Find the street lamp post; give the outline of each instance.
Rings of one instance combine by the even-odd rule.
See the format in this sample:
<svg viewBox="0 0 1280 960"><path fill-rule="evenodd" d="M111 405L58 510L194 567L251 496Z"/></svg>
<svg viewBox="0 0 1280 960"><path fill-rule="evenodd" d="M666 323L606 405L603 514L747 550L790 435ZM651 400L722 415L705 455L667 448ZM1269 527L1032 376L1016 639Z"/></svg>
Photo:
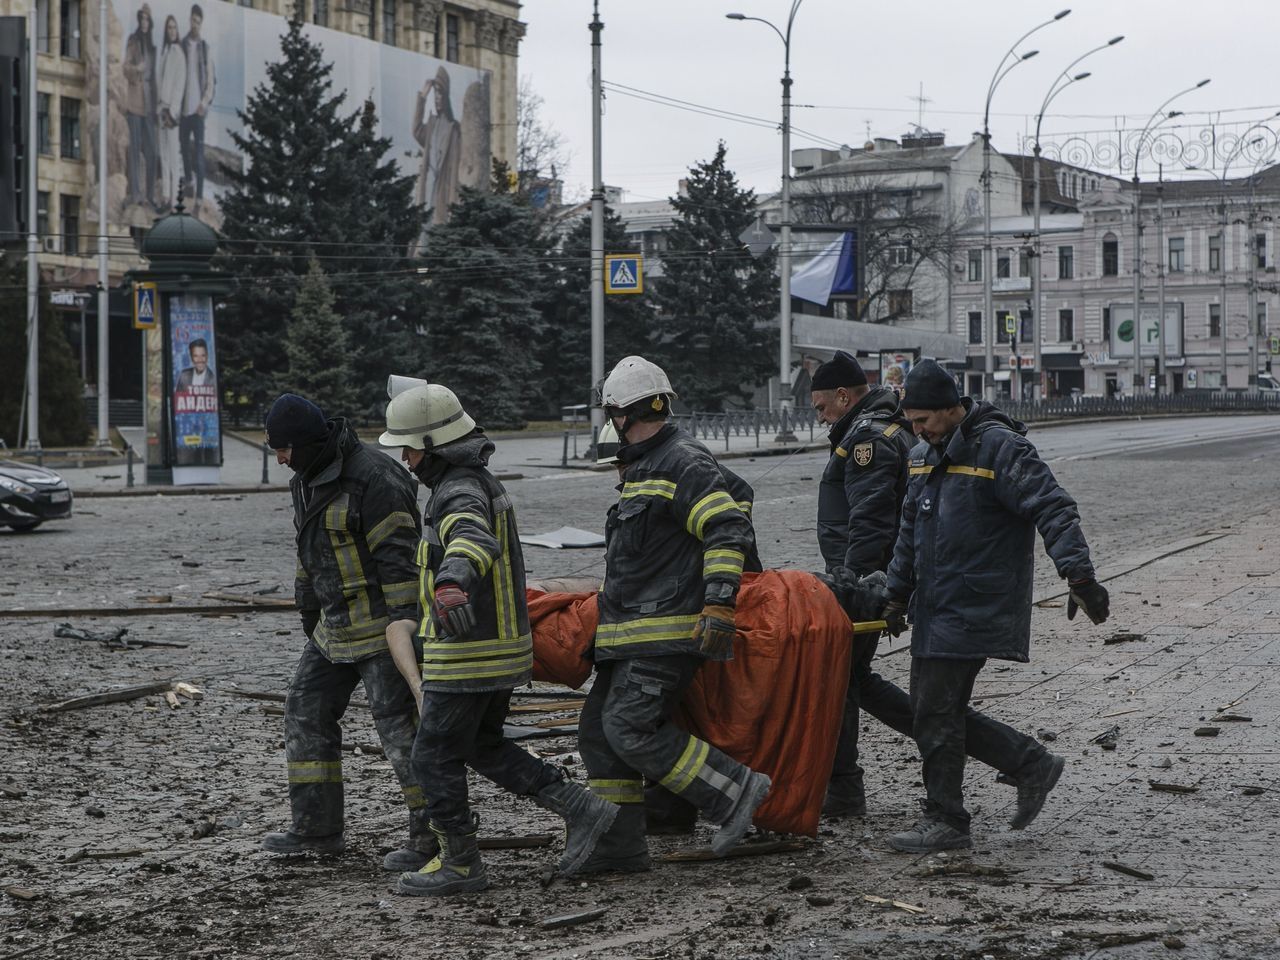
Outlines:
<svg viewBox="0 0 1280 960"><path fill-rule="evenodd" d="M1169 98L1150 116L1136 143L1133 162L1134 224L1134 290L1131 327L1134 344L1133 394L1138 394L1142 389L1143 368L1141 358L1140 310L1142 291L1142 257L1140 181L1139 166L1143 146L1149 132L1167 120L1182 114L1179 110L1164 114L1165 108L1176 99L1208 84L1211 80L1205 79L1190 87L1180 91ZM1164 319L1161 315L1158 319L1157 326L1162 346L1164 341Z"/></svg>
<svg viewBox="0 0 1280 960"><path fill-rule="evenodd" d="M1259 364L1258 351L1258 338L1262 334L1257 322L1257 276L1258 256L1256 228L1257 214L1255 191L1258 172L1264 161L1260 159L1255 165L1249 181L1250 188L1247 221L1249 262L1248 311L1247 321L1249 369L1248 383L1250 395L1257 393L1257 377ZM1272 220L1268 215L1260 218L1265 222Z"/></svg>
<svg viewBox="0 0 1280 960"><path fill-rule="evenodd" d="M997 334L993 311L991 212L991 139L989 125L990 106L996 89L1007 74L1017 66L1037 55L1037 49L1021 54L1015 53L1017 47L1033 34L1070 14L1070 9L1065 9L1025 33L1013 44L1002 58L993 74L985 102L983 124L983 157L982 180L984 201L983 274L985 351L984 396L990 402L995 400L995 378L994 344Z"/></svg>
<svg viewBox="0 0 1280 960"><path fill-rule="evenodd" d="M789 67L792 27L803 0L792 0L784 32L769 20L737 13L725 14L728 19L740 21L755 21L767 25L777 33L784 45L784 72L782 78L782 164L780 246L779 253L780 287L779 409L783 413L776 441L792 443L795 439L786 416L792 405L790 372L791 362L791 256L791 173L790 140L791 80Z"/></svg>
<svg viewBox="0 0 1280 960"><path fill-rule="evenodd" d="M1043 118L1051 102L1070 85L1092 75L1088 71L1072 74L1074 68L1092 54L1117 44L1125 38L1122 34L1084 53L1065 68L1052 84L1037 114L1033 154L1034 232L1032 259L1032 283L1033 376L1036 381L1036 399L1043 399L1043 383L1041 347L1043 335L1042 328L1042 298L1041 294L1042 274L1041 187L1041 126Z"/></svg>

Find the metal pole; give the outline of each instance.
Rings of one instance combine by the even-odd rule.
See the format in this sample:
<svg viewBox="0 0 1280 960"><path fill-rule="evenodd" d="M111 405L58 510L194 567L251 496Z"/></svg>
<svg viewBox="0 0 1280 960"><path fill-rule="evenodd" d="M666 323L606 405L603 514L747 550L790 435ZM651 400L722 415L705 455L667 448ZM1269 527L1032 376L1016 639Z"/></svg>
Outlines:
<svg viewBox="0 0 1280 960"><path fill-rule="evenodd" d="M1161 179L1157 187L1157 248L1160 253L1158 261L1158 317L1157 326L1159 342L1159 349L1155 383L1156 396L1167 392L1167 373L1165 305L1166 255L1163 226L1163 183L1161 166Z"/></svg>
<svg viewBox="0 0 1280 960"><path fill-rule="evenodd" d="M1033 175L1034 181L1033 194L1034 236L1032 256L1032 277L1033 291L1032 295L1033 363L1032 375L1035 379L1034 399L1039 400L1044 398L1043 384L1044 378L1041 368L1042 314L1042 246L1041 223L1041 176L1040 167L1041 147L1038 136L1033 153Z"/></svg>
<svg viewBox="0 0 1280 960"><path fill-rule="evenodd" d="M1133 186L1134 196L1134 291L1133 295L1132 330L1134 349L1133 391L1134 396L1141 392L1142 373L1140 322L1140 310L1142 291L1142 242L1140 180L1138 172L1139 152L1135 152Z"/></svg>
<svg viewBox="0 0 1280 960"><path fill-rule="evenodd" d="M995 370L994 345L997 334L993 310L991 212L990 132L984 117L983 142L983 163L982 176L984 207L983 257L982 266L984 304L983 308L985 335L984 397L987 401L994 402L996 395L994 374Z"/></svg>
<svg viewBox="0 0 1280 960"><path fill-rule="evenodd" d="M602 171L602 116L601 35L604 25L598 15L598 0L594 1L593 19L590 24L592 53L592 167L593 185L591 199L591 260L590 283L591 376L593 389L605 377L604 346L604 197ZM597 434L604 424L604 409L593 405L590 410L593 432Z"/></svg>
<svg viewBox="0 0 1280 960"><path fill-rule="evenodd" d="M1228 356L1227 345L1228 325L1227 302L1227 271L1230 260L1228 256L1227 235L1228 224L1226 198L1226 169L1224 168L1221 202L1221 213L1220 226L1222 239L1221 243L1222 253L1220 295L1220 343L1221 389L1225 394L1227 390L1227 370Z"/></svg>
<svg viewBox="0 0 1280 960"><path fill-rule="evenodd" d="M1254 211L1251 182L1251 193L1247 227L1248 231L1249 276L1248 287L1248 315L1246 319L1246 327L1248 339L1248 393L1255 396L1257 389L1258 358L1257 347L1257 299L1256 290L1257 250Z"/></svg>
<svg viewBox="0 0 1280 960"><path fill-rule="evenodd" d="M107 150L108 116L108 69L109 50L108 35L108 0L99 0L98 73L99 96L98 161L99 198L97 251L98 255L98 385L97 445L110 446L108 406L109 402L109 279L107 234L108 224L107 202L108 192Z"/></svg>
<svg viewBox="0 0 1280 960"><path fill-rule="evenodd" d="M39 426L39 322L38 299L39 273L39 241L37 233L37 180L36 167L39 150L35 143L37 119L38 12L36 0L31 0L27 43L28 61L27 93L28 133L25 147L27 182L27 328L28 350L27 389L27 448L40 449Z"/></svg>
<svg viewBox="0 0 1280 960"><path fill-rule="evenodd" d="M781 411L789 409L792 404L790 376L791 330L792 323L791 306L791 216L790 131L790 92L792 82L789 71L789 30L786 40L786 64L782 81L782 161L780 251L779 255L780 277L780 311L779 402ZM789 430L785 426L778 439L791 439Z"/></svg>

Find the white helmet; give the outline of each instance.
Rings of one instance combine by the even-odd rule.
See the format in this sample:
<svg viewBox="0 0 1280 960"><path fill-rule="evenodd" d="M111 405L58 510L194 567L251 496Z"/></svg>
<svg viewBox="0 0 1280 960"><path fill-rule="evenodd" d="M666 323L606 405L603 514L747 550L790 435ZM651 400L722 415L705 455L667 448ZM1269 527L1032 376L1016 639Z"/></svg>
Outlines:
<svg viewBox="0 0 1280 960"><path fill-rule="evenodd" d="M596 444L596 464L613 464L618 462L618 454L621 445L618 433L611 420L606 422L598 434Z"/></svg>
<svg viewBox="0 0 1280 960"><path fill-rule="evenodd" d="M476 423L463 409L455 393L438 383L412 387L396 394L386 408L386 431L378 438L382 446L424 449L428 446L423 439L429 440L432 447L439 447L465 436L475 429Z"/></svg>
<svg viewBox="0 0 1280 960"><path fill-rule="evenodd" d="M665 372L657 365L640 356L629 356L619 361L605 380L601 390L601 405L605 407L627 408L638 401L655 396L665 396L673 399L677 397Z"/></svg>

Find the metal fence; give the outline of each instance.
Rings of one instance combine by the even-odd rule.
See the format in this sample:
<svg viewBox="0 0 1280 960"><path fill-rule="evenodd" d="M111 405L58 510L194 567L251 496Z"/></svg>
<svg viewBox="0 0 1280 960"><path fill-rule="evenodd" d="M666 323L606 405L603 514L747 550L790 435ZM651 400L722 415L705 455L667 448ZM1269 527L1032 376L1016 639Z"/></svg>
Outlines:
<svg viewBox="0 0 1280 960"><path fill-rule="evenodd" d="M806 407L783 410L755 409L712 413L696 412L674 415L673 420L687 432L705 440L724 440L727 448L730 437L737 436L754 436L758 446L762 439L768 443L780 436L793 436L798 440L815 440L815 430L821 428L813 408Z"/></svg>

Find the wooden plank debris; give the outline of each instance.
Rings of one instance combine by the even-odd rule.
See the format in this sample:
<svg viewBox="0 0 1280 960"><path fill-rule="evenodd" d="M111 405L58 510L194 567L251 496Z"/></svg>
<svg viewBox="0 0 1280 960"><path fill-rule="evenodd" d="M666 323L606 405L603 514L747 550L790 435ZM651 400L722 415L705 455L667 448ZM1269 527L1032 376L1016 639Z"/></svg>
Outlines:
<svg viewBox="0 0 1280 960"><path fill-rule="evenodd" d="M607 912L606 908L597 908L595 909L544 919L539 925L541 929L549 930L576 926L603 918Z"/></svg>
<svg viewBox="0 0 1280 960"><path fill-rule="evenodd" d="M923 914L927 912L924 908L895 899L889 899L870 894L863 895L863 900L878 905L889 905L913 914Z"/></svg>
<svg viewBox="0 0 1280 960"><path fill-rule="evenodd" d="M1188 794L1198 792L1199 787L1195 786L1167 783L1149 780L1149 786L1152 791L1173 793L1180 794Z"/></svg>
<svg viewBox="0 0 1280 960"><path fill-rule="evenodd" d="M730 849L724 857L717 857L709 847L692 847L680 848L662 855L657 859L667 863L699 863L731 858L759 856L803 851L809 847L810 841L795 839L767 841L741 844Z"/></svg>
<svg viewBox="0 0 1280 960"><path fill-rule="evenodd" d="M125 702L171 690L175 681L171 679L152 683L132 686L112 691L82 696L38 707L41 713L57 713L116 703Z"/></svg>
<svg viewBox="0 0 1280 960"><path fill-rule="evenodd" d="M4 887L4 892L9 896L14 899L22 901L31 901L37 899L41 893L30 888L14 885Z"/></svg>
<svg viewBox="0 0 1280 960"><path fill-rule="evenodd" d="M550 701L542 703L522 703L510 705L509 712L513 714L536 714L572 710L579 711L584 703L582 697L573 699Z"/></svg>
<svg viewBox="0 0 1280 960"><path fill-rule="evenodd" d="M283 609L296 607L294 599L272 598L259 595L250 595L231 593L220 591L210 591L201 595L205 599L216 600L225 602L256 606L273 607Z"/></svg>
<svg viewBox="0 0 1280 960"><path fill-rule="evenodd" d="M1152 881L1156 878L1153 874L1125 864L1113 861L1103 861L1101 865L1105 868L1114 871L1145 881Z"/></svg>

